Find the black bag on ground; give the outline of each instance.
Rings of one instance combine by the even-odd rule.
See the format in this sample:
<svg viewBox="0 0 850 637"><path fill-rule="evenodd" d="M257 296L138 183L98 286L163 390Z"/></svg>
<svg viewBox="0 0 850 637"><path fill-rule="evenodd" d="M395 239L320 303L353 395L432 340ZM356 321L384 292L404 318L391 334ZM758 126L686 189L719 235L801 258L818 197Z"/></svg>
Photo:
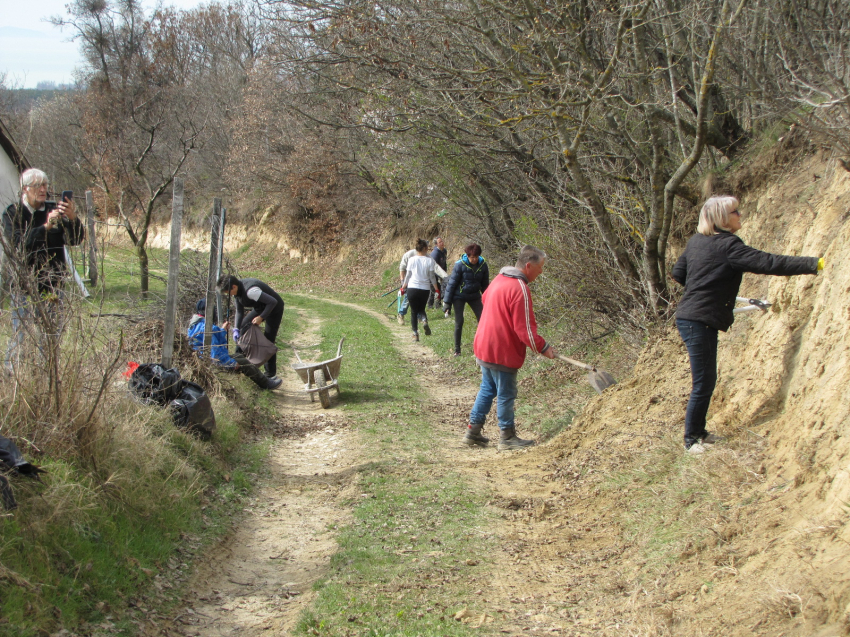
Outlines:
<svg viewBox="0 0 850 637"><path fill-rule="evenodd" d="M158 364L141 364L132 374L129 380L130 391L145 404L154 404L170 408L175 426L198 433L205 440L209 439L216 426L215 418L210 399L199 385L184 380L176 369L166 369Z"/></svg>
<svg viewBox="0 0 850 637"><path fill-rule="evenodd" d="M3 436L0 436L0 467L0 471L7 470L12 470L21 475L36 476L40 473L45 473L46 471L37 466L30 463L23 458L21 452L13 441Z"/></svg>
<svg viewBox="0 0 850 637"><path fill-rule="evenodd" d="M171 401L178 397L182 388L183 381L177 369L166 369L158 364L141 364L132 374L129 380L130 390L143 402L147 404L154 403L164 407Z"/></svg>
<svg viewBox="0 0 850 637"><path fill-rule="evenodd" d="M169 404L174 422L177 427L197 432L204 439L209 439L216 427L215 417L209 397L199 385L184 380L182 388L178 396Z"/></svg>
<svg viewBox="0 0 850 637"><path fill-rule="evenodd" d="M17 508L17 504L10 485L5 473L15 473L38 478L38 473L45 473L43 469L24 460L20 451L14 442L8 438L0 435L0 496L4 509L9 510Z"/></svg>

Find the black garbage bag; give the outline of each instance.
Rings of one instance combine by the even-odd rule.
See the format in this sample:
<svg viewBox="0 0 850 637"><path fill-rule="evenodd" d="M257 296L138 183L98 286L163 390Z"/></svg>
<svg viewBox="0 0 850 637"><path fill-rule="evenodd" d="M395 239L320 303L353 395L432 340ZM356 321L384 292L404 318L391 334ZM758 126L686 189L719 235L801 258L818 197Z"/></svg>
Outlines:
<svg viewBox="0 0 850 637"><path fill-rule="evenodd" d="M154 403L164 407L179 396L184 382L179 373L176 369L166 369L158 364L141 364L132 373L129 380L130 390L143 402L147 404Z"/></svg>
<svg viewBox="0 0 850 637"><path fill-rule="evenodd" d="M158 364L141 364L130 374L129 385L131 392L145 404L156 404L164 407L168 406L171 411L174 423L178 427L197 433L203 440L208 440L216 426L215 418L210 399L199 385L184 380L176 369L166 369Z"/></svg>
<svg viewBox="0 0 850 637"><path fill-rule="evenodd" d="M182 388L179 394L170 404L174 422L177 427L196 432L204 440L209 439L216 427L215 417L209 397L199 385L184 380Z"/></svg>
<svg viewBox="0 0 850 637"><path fill-rule="evenodd" d="M4 474L9 473L18 474L38 478L38 473L45 473L43 469L26 461L16 445L11 439L0 435L0 496L4 509L11 510L16 508L17 504L8 479Z"/></svg>

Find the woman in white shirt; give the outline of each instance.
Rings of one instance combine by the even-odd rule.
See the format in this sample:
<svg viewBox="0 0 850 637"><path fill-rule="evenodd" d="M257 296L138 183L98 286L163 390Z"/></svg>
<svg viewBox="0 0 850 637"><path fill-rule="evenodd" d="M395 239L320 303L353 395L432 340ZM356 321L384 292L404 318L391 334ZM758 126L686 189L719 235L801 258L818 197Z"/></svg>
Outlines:
<svg viewBox="0 0 850 637"><path fill-rule="evenodd" d="M418 239L415 247L417 254L409 259L405 278L401 290L407 297L411 310L411 323L414 341L419 341L418 324L420 317L426 335L430 335L431 331L428 325L425 310L428 298L432 290L437 290L438 286L435 271L435 261L428 256L428 242L422 239Z"/></svg>

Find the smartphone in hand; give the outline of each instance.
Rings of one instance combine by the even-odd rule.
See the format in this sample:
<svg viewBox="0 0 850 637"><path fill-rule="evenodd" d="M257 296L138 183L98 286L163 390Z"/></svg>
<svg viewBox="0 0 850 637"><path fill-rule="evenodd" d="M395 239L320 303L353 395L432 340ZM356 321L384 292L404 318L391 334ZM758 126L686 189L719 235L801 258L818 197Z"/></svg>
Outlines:
<svg viewBox="0 0 850 637"><path fill-rule="evenodd" d="M59 201L60 203L64 201L71 202L73 197L73 191L71 190L66 190L64 191L63 191Z"/></svg>

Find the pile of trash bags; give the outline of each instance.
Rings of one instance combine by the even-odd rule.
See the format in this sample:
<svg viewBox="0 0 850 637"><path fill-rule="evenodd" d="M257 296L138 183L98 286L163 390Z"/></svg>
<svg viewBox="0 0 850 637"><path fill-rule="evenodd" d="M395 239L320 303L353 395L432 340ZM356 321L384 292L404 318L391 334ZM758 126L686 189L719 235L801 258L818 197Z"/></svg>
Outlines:
<svg viewBox="0 0 850 637"><path fill-rule="evenodd" d="M38 479L38 473L45 473L43 469L26 461L15 443L8 438L0 435L0 499L6 511L18 508L7 475L21 475Z"/></svg>
<svg viewBox="0 0 850 637"><path fill-rule="evenodd" d="M215 417L210 399L201 387L194 383L184 380L176 369L166 369L160 365L153 363L136 365L131 363L129 367L132 371L129 376L129 389L143 403L167 407L171 410L174 423L177 427L192 431L205 440L209 439L216 427Z"/></svg>

